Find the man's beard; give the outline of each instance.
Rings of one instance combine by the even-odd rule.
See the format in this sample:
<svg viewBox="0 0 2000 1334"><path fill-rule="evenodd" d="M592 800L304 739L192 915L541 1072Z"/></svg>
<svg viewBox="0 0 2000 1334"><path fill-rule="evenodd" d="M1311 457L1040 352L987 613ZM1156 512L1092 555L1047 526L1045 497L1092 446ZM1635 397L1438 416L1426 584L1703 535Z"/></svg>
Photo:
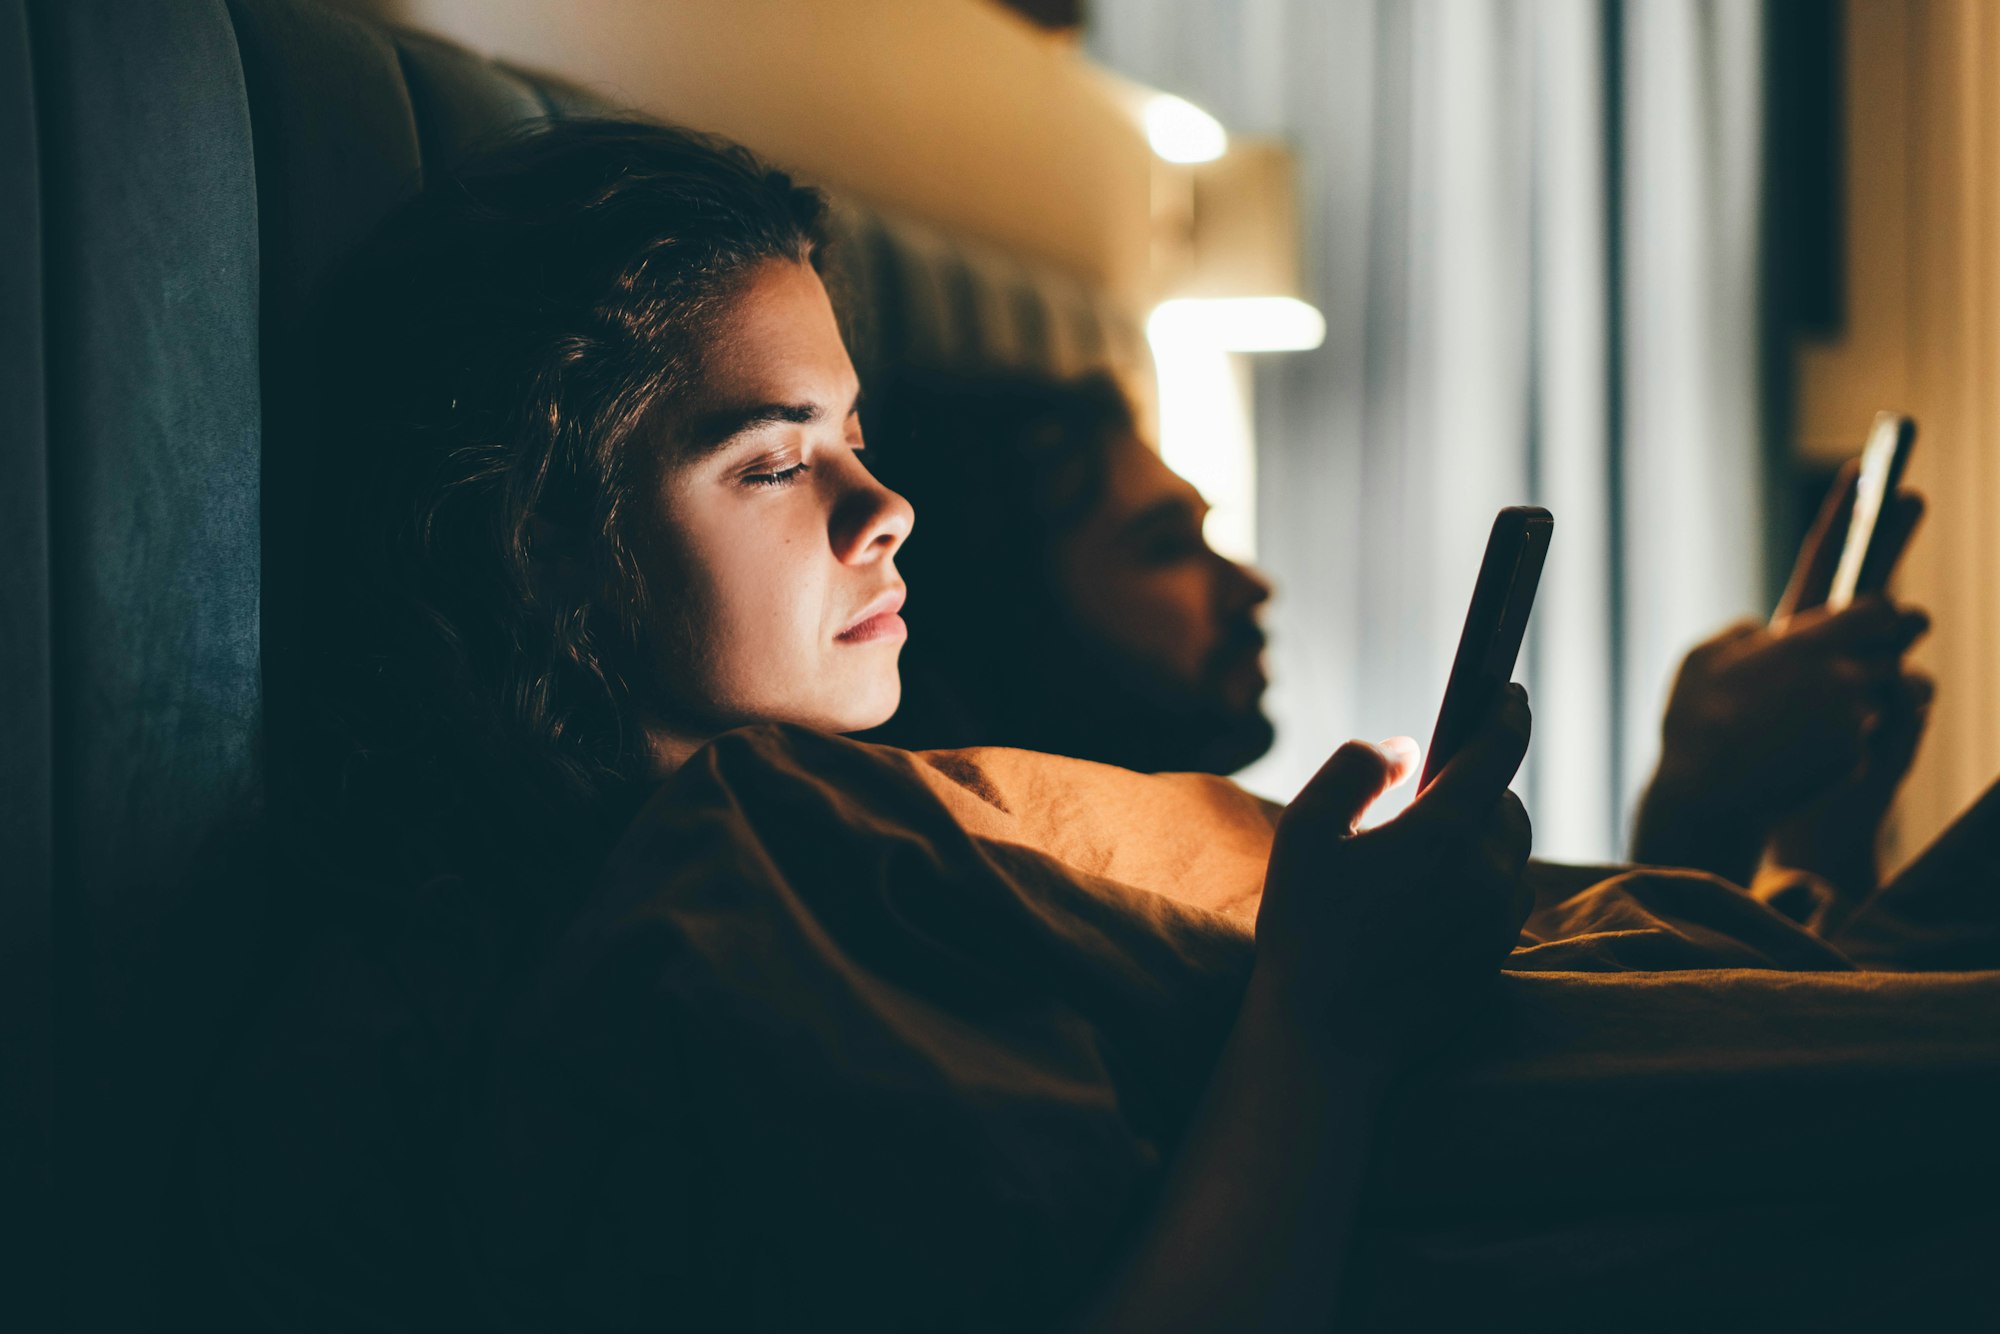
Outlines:
<svg viewBox="0 0 2000 1334"><path fill-rule="evenodd" d="M1268 640L1255 621L1245 617L1234 624L1204 665L1202 697L1212 703L1212 709L1189 716L1188 753L1199 758L1187 769L1222 774L1233 773L1266 754L1275 739L1274 727L1262 709L1263 686L1260 672L1257 685L1239 700L1230 701L1232 677L1257 662Z"/></svg>
<svg viewBox="0 0 2000 1334"><path fill-rule="evenodd" d="M1232 691L1232 677L1246 670L1263 648L1266 638L1253 620L1245 619L1234 625L1204 663L1197 685L1174 681L1162 675L1156 664L1103 649L1081 651L1073 661L1074 670L1051 692L1053 705L1044 716L1045 734L1041 748L1145 772L1185 771L1232 774L1266 753L1274 741L1274 727L1261 709L1262 688Z"/></svg>
<svg viewBox="0 0 2000 1334"><path fill-rule="evenodd" d="M1183 740L1185 759L1160 765L1155 771L1178 770L1230 775L1260 758L1270 749L1275 737L1274 726L1259 707L1244 713L1218 715L1200 722L1190 719Z"/></svg>

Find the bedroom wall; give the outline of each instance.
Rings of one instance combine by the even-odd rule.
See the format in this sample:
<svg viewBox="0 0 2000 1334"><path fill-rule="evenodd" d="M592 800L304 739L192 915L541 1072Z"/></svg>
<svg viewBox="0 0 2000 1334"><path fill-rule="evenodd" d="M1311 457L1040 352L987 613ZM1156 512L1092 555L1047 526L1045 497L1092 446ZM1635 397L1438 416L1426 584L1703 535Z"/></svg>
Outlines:
<svg viewBox="0 0 2000 1334"><path fill-rule="evenodd" d="M1915 415L1920 431L1908 481L1928 496L1929 510L1900 575L1900 595L1931 610L1935 628L1916 658L1940 683L1929 732L1901 801L1889 864L1914 854L2000 772L2000 536L2000 246L2000 85L1990 75L2000 64L2000 7L1983 0L1846 0L1847 318L1840 337L1801 350L1798 448L1804 456L1835 460L1858 449L1870 416L1877 408L1899 408Z"/></svg>
<svg viewBox="0 0 2000 1334"><path fill-rule="evenodd" d="M1138 315L1147 301L1153 159L1142 132L1109 83L1067 43L982 0L563 0L331 0L377 19L432 32L502 60L566 78L653 114L729 135L822 184L1052 264L1103 287Z"/></svg>

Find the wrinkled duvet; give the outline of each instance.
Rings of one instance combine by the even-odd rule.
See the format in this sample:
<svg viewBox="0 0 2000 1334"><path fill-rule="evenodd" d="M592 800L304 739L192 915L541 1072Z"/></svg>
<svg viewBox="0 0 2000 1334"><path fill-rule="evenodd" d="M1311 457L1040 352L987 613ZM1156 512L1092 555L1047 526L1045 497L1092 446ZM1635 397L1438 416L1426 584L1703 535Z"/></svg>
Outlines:
<svg viewBox="0 0 2000 1334"><path fill-rule="evenodd" d="M731 733L703 751L638 815L588 904L505 1002L433 1169L448 1203L451 1263L521 1329L1046 1329L1075 1307L1143 1213L1228 1029L1252 956L1251 932L1275 811L1220 778L1144 775L1002 749L913 755L782 727ZM2000 1238L2000 972L1892 972L1893 930L1829 943L1780 910L1792 891L1745 890L1690 872L1538 867L1539 905L1485 1012L1398 1091L1382 1122L1344 1319L1355 1329L1914 1327L2000 1318L1986 1273Z"/></svg>

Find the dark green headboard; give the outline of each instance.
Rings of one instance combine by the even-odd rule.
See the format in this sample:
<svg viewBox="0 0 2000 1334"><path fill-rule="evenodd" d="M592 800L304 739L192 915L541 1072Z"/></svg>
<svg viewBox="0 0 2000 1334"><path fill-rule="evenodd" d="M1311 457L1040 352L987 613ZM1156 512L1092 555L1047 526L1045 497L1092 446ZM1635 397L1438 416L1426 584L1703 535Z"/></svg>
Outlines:
<svg viewBox="0 0 2000 1334"><path fill-rule="evenodd" d="M213 1064L223 1017L243 993L266 902L285 888L262 879L241 835L289 791L290 741L302 728L295 649L308 608L294 592L307 553L288 542L319 475L340 461L315 455L293 407L291 349L306 291L332 261L434 171L494 132L523 119L604 110L585 95L433 40L385 31L304 0L0 0L0 674L0 1001L10 1022L0 1072L6 1174L23 1223L21 1301L62 1298L76 1327L151 1327L168 1284L159 1236L189 1103ZM842 213L865 369L895 363L1032 365L1057 370L1139 362L1135 328L1082 285L849 205Z"/></svg>
<svg viewBox="0 0 2000 1334"><path fill-rule="evenodd" d="M293 707L285 645L298 608L287 596L286 514L329 460L306 458L286 412L284 347L305 289L327 262L421 183L423 171L505 124L569 105L569 95L437 43L391 36L307 4L267 0L4 0L0 5L0 156L0 582L0 968L11 1032L4 1069L10 1181L26 1181L21 1301L59 1300L76 1327L146 1327L160 1309L163 1201L189 1100L205 1076L257 930L258 879L241 843L278 781Z"/></svg>

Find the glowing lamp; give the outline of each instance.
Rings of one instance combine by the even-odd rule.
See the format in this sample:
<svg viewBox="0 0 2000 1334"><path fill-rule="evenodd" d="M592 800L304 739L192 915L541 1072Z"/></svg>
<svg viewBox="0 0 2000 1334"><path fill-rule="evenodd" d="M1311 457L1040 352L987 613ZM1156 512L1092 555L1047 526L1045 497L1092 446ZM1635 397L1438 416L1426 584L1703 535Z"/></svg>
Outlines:
<svg viewBox="0 0 2000 1334"><path fill-rule="evenodd" d="M1170 94L1158 93L1149 98L1144 105L1142 118L1149 144L1156 155L1169 162L1187 164L1212 161L1222 156L1229 148L1226 130L1216 118L1187 100Z"/></svg>
<svg viewBox="0 0 2000 1334"><path fill-rule="evenodd" d="M1322 313L1307 302L1288 296L1181 298L1165 301L1153 310L1146 329L1152 345L1202 343L1230 352L1310 351L1325 341L1326 325Z"/></svg>

